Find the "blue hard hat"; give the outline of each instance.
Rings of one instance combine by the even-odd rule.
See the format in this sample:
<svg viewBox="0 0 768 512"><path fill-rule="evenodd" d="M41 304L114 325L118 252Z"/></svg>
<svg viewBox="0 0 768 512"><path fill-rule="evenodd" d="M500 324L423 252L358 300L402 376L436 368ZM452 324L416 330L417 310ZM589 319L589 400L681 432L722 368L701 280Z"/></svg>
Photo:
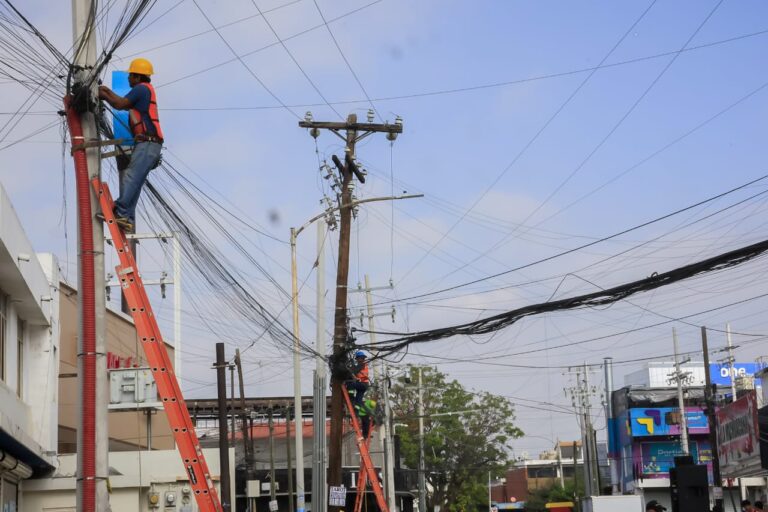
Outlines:
<svg viewBox="0 0 768 512"><path fill-rule="evenodd" d="M355 354L355 358L361 358L359 357L365 358L366 356L366 354L362 351L357 351Z"/></svg>

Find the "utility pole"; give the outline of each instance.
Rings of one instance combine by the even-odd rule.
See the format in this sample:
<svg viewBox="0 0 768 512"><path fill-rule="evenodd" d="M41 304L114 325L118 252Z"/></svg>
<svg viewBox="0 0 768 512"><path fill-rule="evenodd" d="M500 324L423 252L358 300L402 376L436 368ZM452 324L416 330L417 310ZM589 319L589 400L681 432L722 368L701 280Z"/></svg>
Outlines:
<svg viewBox="0 0 768 512"><path fill-rule="evenodd" d="M718 452L716 448L718 446L717 439L717 423L715 411L715 406L713 394L713 389L711 381L708 345L706 327L701 326L702 347L705 371L705 388L704 392L706 412L708 420L709 434L709 441L712 448L713 487L713 494L720 497L715 497L715 504L720 506L720 510L723 510L723 498L722 485Z"/></svg>
<svg viewBox="0 0 768 512"><path fill-rule="evenodd" d="M326 234L326 224L322 218L317 221L316 300L316 350L317 354L313 391L313 441L312 502L313 512L326 512L326 428L326 375L325 356L326 352L325 339L325 269L324 246Z"/></svg>
<svg viewBox="0 0 768 512"><path fill-rule="evenodd" d="M275 505L275 509L277 508L276 497L275 474L275 460L274 431L273 410L271 406L270 406L268 418L269 440L270 473L270 499ZM270 503L270 510L272 510L272 506Z"/></svg>
<svg viewBox="0 0 768 512"><path fill-rule="evenodd" d="M604 357L604 363L605 401L606 425L610 425L613 417L612 397L613 389L613 358L609 357ZM618 484L619 468L617 463L617 459L613 458L613 452L610 450L615 449L617 443L612 437L613 432L611 428L606 427L608 438L608 452L609 456L608 461L610 472L610 477L611 491L612 495L619 494Z"/></svg>
<svg viewBox="0 0 768 512"><path fill-rule="evenodd" d="M689 455L689 448L687 422L684 399L683 384L687 377L687 373L682 372L680 368L678 340L676 330L673 326L674 362L675 360L675 376L670 380L675 380L677 384L678 404L680 412L681 446L684 455Z"/></svg>
<svg viewBox="0 0 768 512"><path fill-rule="evenodd" d="M730 376L732 398L732 402L735 402L737 399L736 380L735 359L733 352L733 348L730 323L726 323L726 328L727 348L728 352L728 360Z"/></svg>
<svg viewBox="0 0 768 512"><path fill-rule="evenodd" d="M235 364L230 364L228 365L230 372L230 391L229 410L231 417L231 427L230 431L232 435L231 446L235 445L234 434L236 431L235 399L235 382L234 378Z"/></svg>
<svg viewBox="0 0 768 512"><path fill-rule="evenodd" d="M243 450L247 467L250 467L252 454L250 452L249 433L245 400L244 393L244 383L239 348L236 348L234 360L238 375L239 384L240 400L243 443Z"/></svg>
<svg viewBox="0 0 768 512"><path fill-rule="evenodd" d="M290 407L286 407L285 413L286 431L286 449L287 469L288 491L288 511L294 511L294 484L292 467L291 444L290 438L291 432L291 414Z"/></svg>
<svg viewBox="0 0 768 512"><path fill-rule="evenodd" d="M395 512L396 508L396 496L394 470L395 463L394 456L394 448L392 432L392 413L389 395L389 387L390 383L387 366L385 366L382 375L383 382L382 391L384 406L384 419L382 427L384 442L384 479L386 496L389 512Z"/></svg>
<svg viewBox="0 0 768 512"><path fill-rule="evenodd" d="M216 343L216 358L215 367L217 374L218 409L220 465L220 473L221 503L224 511L231 511L231 492L229 468L229 457L228 434L226 378L226 370L228 366L227 362L225 358L224 343Z"/></svg>
<svg viewBox="0 0 768 512"><path fill-rule="evenodd" d="M588 496L593 496L595 491L592 458L593 460L592 443L591 408L591 403L587 397L582 408L583 413L584 431L584 445L586 448L584 462L585 476L588 481L588 487L589 491ZM584 386L585 390L589 390L589 371L585 363L583 369ZM588 391L582 395L588 397Z"/></svg>
<svg viewBox="0 0 768 512"><path fill-rule="evenodd" d="M362 138L376 132L387 133L389 139L393 141L402 130L402 122L398 116L394 125L373 123L373 112L369 112L368 123L357 123L357 114L349 114L345 122L315 122L308 111L304 121L299 122L300 127L309 129L312 136L316 138L322 129L330 130L345 141L345 160L344 164L334 156L334 162L342 178L339 201L340 226L334 322L333 365L342 364L348 346L347 301L349 262L349 252L353 201L352 190L355 175L362 183L366 180L355 164L355 145ZM332 486L340 486L342 482L342 446L344 406L342 391L343 381L332 371L331 426L329 449L329 470L328 483Z"/></svg>
<svg viewBox="0 0 768 512"><path fill-rule="evenodd" d="M419 467L418 476L419 498L419 512L426 512L426 496L425 473L424 431L424 410L423 397L422 374L422 368L418 367L418 407L419 429Z"/></svg>
<svg viewBox="0 0 768 512"><path fill-rule="evenodd" d="M730 375L732 399L731 401L734 402L737 400L736 379L735 360L733 353L733 348L730 323L726 323L726 332L728 356L729 371ZM745 487L742 483L742 479L738 477L737 481L739 488L740 496L742 500L746 497Z"/></svg>
<svg viewBox="0 0 768 512"><path fill-rule="evenodd" d="M92 217L93 226L91 235L78 231L78 236L91 236L93 245L95 347L87 351L83 346L83 307L82 296L84 289L79 286L78 307L80 318L78 333L78 408L81 412L85 410L83 406L84 386L95 386L93 406L93 416L88 418L81 414L77 440L77 485L76 499L78 511L109 510L109 496L107 487L108 473L108 422L107 418L109 395L106 361L105 326L106 297L104 275L104 240L102 223ZM72 0L73 47L78 49L73 58L73 63L76 67L74 83L87 84L90 80L89 101L96 97L96 80L90 75L97 58L96 28L97 0ZM99 139L94 112L79 113L83 140L74 142L82 143ZM85 149L89 180L100 176L101 153L99 146ZM98 197L89 185L91 216L100 211ZM84 384L85 367L90 365L92 360L95 367L95 379L93 383ZM83 423L96 425L93 439L83 439ZM82 278L82 266L78 271Z"/></svg>
<svg viewBox="0 0 768 512"><path fill-rule="evenodd" d="M391 436L390 432L391 428L390 422L391 410L389 410L388 383L386 364L382 361L379 368L383 383L379 390L379 399L383 400L384 420L378 440L381 444L384 457L383 472L383 484L385 496L390 512L395 511L394 462ZM391 313L374 313L372 291L393 289L393 283L390 279L388 286L371 287L369 275L365 273L364 278L365 288L361 288L359 283L357 289L349 292L364 292L366 297L366 316L368 321L369 345L376 347L376 339L374 318L378 316L391 316L393 323L395 318L395 310L393 306ZM379 380L374 366L373 368L374 382ZM360 321L362 326L363 313L361 312Z"/></svg>
<svg viewBox="0 0 768 512"><path fill-rule="evenodd" d="M585 364L570 371L567 373L575 375L576 385L564 390L567 396L571 397L572 402L582 434L582 452L585 496L591 496L600 490L597 480L597 473L598 469L594 431L591 421L591 397L597 394L597 389L589 385L589 374L592 370ZM574 446L574 458L577 450Z"/></svg>
<svg viewBox="0 0 768 512"><path fill-rule="evenodd" d="M297 233L295 228L291 227L290 232L291 264L292 288L292 308L294 348L293 354L294 404L294 415L296 423L295 448L296 464L296 489L297 505L296 512L304 512L305 502L304 480L303 437L300 424L302 416L300 352L299 311L298 282L296 256L296 241Z"/></svg>

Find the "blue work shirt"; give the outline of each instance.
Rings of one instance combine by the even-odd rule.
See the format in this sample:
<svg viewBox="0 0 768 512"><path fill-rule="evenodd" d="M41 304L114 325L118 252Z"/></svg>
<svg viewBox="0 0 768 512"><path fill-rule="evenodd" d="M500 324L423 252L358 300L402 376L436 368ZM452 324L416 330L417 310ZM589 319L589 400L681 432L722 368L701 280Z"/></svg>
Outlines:
<svg viewBox="0 0 768 512"><path fill-rule="evenodd" d="M132 108L138 110L141 115L143 123L146 126L148 135L157 136L157 132L154 125L149 115L149 111L151 96L149 88L141 84L138 84L133 87L125 97L125 98L131 102Z"/></svg>

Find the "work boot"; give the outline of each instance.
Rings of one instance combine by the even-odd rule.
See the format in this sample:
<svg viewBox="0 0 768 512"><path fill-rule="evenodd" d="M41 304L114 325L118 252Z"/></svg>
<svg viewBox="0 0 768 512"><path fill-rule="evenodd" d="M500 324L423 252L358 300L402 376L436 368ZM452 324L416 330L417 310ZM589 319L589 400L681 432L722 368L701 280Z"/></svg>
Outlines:
<svg viewBox="0 0 768 512"><path fill-rule="evenodd" d="M134 224L129 218L125 217L116 217L115 221L118 225L118 226L122 228L124 232L129 233L133 233L134 229Z"/></svg>

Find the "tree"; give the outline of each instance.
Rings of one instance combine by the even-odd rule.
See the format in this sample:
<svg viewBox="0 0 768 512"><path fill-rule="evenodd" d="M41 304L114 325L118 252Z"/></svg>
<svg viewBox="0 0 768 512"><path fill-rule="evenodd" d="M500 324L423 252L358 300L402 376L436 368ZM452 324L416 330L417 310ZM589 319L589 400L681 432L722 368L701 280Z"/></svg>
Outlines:
<svg viewBox="0 0 768 512"><path fill-rule="evenodd" d="M495 477L503 475L508 465L508 443L523 432L513 425L514 413L512 404L506 399L486 392L476 393L467 390L455 380L448 381L447 376L433 368L422 367L424 406L424 435L426 480L428 489L427 501L430 511L436 505L450 512L487 510L487 489L489 472ZM409 367L406 375L399 377L393 384L391 392L394 423L406 423L407 429L398 430L401 441L401 453L408 468L418 468L419 454L417 368Z"/></svg>
<svg viewBox="0 0 768 512"><path fill-rule="evenodd" d="M527 511L536 512L546 512L546 503L575 501L577 496L583 495L583 482L579 479L576 484L571 480L565 483L565 488L561 487L558 482L547 488L538 489L531 493L525 503Z"/></svg>

